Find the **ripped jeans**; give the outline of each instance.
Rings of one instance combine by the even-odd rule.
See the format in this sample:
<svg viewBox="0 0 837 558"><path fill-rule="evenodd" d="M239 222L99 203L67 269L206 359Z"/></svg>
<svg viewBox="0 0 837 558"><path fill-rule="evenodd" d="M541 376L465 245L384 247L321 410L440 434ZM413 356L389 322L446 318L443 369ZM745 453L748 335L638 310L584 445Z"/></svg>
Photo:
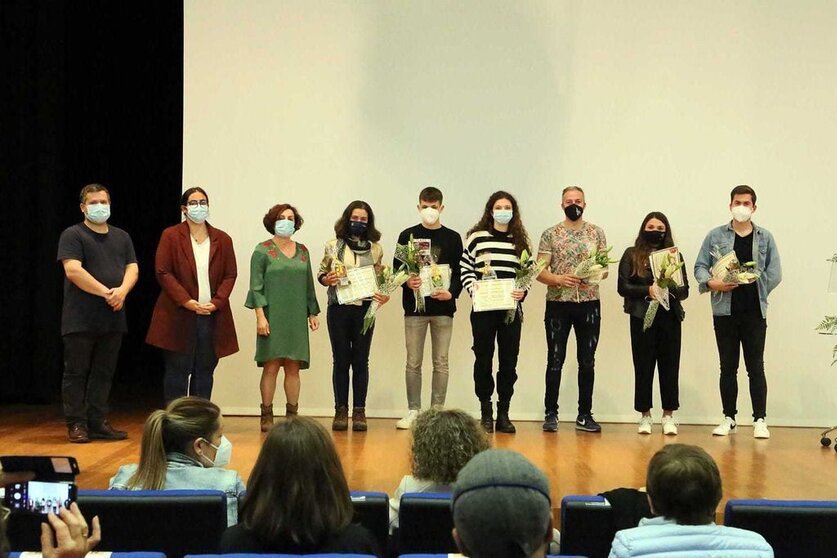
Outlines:
<svg viewBox="0 0 837 558"><path fill-rule="evenodd" d="M594 379L595 353L599 338L601 321L600 300L580 302L564 302L550 301L546 302L545 324L548 352L545 379L545 391L544 404L546 413L558 413L558 400L563 366L566 356L567 346L570 330L574 327L577 346L578 376L578 414L583 415L592 413L592 399Z"/></svg>

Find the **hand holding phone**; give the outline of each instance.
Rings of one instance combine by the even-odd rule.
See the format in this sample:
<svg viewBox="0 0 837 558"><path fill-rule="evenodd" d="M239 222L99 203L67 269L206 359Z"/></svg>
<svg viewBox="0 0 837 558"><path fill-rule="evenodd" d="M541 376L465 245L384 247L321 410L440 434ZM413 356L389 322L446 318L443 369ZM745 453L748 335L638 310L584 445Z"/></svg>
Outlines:
<svg viewBox="0 0 837 558"><path fill-rule="evenodd" d="M93 517L91 533L87 524L76 503L74 501L68 509L62 509L57 516L53 514L48 515L48 523L41 524L41 546L43 558L82 558L101 541L101 531L98 517Z"/></svg>
<svg viewBox="0 0 837 558"><path fill-rule="evenodd" d="M44 515L50 513L58 515L61 509L67 509L76 501L77 493L77 487L74 483L56 482L29 481L29 482L14 483L6 486L4 505L14 513L28 513Z"/></svg>

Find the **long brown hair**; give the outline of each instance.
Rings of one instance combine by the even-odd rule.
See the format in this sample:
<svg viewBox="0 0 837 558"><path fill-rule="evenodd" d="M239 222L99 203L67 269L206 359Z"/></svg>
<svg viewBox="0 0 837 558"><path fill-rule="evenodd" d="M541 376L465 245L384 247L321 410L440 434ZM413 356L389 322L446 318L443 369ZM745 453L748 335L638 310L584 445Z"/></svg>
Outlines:
<svg viewBox="0 0 837 558"><path fill-rule="evenodd" d="M367 226L366 239L373 242L379 241L381 237L381 233L377 229L375 225L375 218L374 213L371 207L367 202L360 200L356 200L348 204L341 216L335 223L334 230L337 239L346 239L350 237L349 224L354 209L362 209L366 211L368 216Z"/></svg>
<svg viewBox="0 0 837 558"><path fill-rule="evenodd" d="M494 222L493 215L493 207L496 202L501 199L506 199L511 202L513 214L509 226L509 233L511 234L517 255L520 256L524 249L530 251L530 241L526 230L522 223L520 215L519 207L515 198L509 193L505 191L497 191L491 195L486 203L483 214L479 221L466 233L466 237L477 231L492 231Z"/></svg>
<svg viewBox="0 0 837 558"><path fill-rule="evenodd" d="M332 439L324 427L314 420L306 417L295 417L272 428L263 445L248 481L247 492L241 511L241 520L247 530L251 530L266 548L287 544L289 540L300 546L314 548L350 524L353 511L346 478Z"/></svg>
<svg viewBox="0 0 837 558"><path fill-rule="evenodd" d="M127 483L129 488L148 489L160 489L164 487L167 468L166 453L175 452L185 453L197 438L209 439L219 429L220 408L210 401L197 397L181 397L171 402L166 409L153 411L146 421L142 436L140 460L137 470Z"/></svg>
<svg viewBox="0 0 837 558"><path fill-rule="evenodd" d="M642 222L635 242L631 260L631 276L644 277L649 274L648 263L649 254L653 251L674 246L673 238L670 225L666 216L662 212L652 211L646 215ZM643 233L647 224L652 219L656 219L662 222L666 228L663 241L660 245L655 247L650 245L645 239Z"/></svg>

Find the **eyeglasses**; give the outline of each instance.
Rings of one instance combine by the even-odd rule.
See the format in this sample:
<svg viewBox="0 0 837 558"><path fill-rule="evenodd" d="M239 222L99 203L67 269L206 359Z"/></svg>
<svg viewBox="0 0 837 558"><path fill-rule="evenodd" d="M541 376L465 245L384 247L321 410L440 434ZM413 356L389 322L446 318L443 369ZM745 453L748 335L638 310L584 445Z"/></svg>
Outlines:
<svg viewBox="0 0 837 558"><path fill-rule="evenodd" d="M208 201L206 200L192 200L187 202L188 207L204 207L208 206Z"/></svg>

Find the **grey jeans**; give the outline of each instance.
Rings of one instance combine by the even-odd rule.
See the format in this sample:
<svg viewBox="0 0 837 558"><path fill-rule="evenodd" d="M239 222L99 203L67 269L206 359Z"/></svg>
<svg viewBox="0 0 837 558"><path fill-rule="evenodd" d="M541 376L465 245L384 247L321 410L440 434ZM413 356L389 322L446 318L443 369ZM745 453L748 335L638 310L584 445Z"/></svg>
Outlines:
<svg viewBox="0 0 837 558"><path fill-rule="evenodd" d="M448 356L451 339L453 323L453 318L448 316L405 316L406 366L406 383L408 406L410 410L421 410L422 368L425 342L428 325L431 333L432 361L433 369L431 399L431 406L444 406L448 382L449 370L449 361Z"/></svg>

